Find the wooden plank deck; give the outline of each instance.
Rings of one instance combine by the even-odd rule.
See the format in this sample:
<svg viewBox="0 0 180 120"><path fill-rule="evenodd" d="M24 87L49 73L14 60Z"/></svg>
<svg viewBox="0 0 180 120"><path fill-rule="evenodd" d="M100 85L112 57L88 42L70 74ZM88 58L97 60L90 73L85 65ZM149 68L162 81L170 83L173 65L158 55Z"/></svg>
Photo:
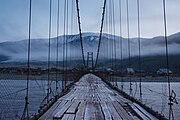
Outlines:
<svg viewBox="0 0 180 120"><path fill-rule="evenodd" d="M39 118L39 120L136 120L140 119L136 116L135 116L128 111L123 107L126 103L131 101L126 99L121 96L115 91L109 88L101 79L96 76L91 74L86 74L88 75L83 76L75 85L71 91L67 94L59 99L48 111Z"/></svg>

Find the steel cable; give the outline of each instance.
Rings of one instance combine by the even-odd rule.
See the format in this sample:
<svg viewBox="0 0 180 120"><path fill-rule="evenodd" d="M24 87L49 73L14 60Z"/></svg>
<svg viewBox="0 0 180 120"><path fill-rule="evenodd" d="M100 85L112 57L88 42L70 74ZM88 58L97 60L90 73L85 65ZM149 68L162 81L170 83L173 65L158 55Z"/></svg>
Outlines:
<svg viewBox="0 0 180 120"><path fill-rule="evenodd" d="M21 119L24 119L26 116L29 120L29 110L28 106L29 102L29 86L30 72L30 59L31 45L31 29L32 15L32 0L29 0L29 14L28 29L28 51L27 55L28 53L28 58L27 59L28 63L26 64L28 64L27 68L28 66L27 79L26 90L25 105L22 116L21 115Z"/></svg>

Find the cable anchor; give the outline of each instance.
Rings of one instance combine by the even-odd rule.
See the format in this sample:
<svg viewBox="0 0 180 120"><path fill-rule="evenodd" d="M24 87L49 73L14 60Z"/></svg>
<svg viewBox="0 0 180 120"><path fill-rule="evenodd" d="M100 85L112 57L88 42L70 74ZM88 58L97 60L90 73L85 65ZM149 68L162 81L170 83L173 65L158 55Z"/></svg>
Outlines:
<svg viewBox="0 0 180 120"><path fill-rule="evenodd" d="M176 94L174 90L172 90L171 93L170 97L169 95L169 100L170 102L167 104L171 106L174 104L172 103L178 104L176 97Z"/></svg>

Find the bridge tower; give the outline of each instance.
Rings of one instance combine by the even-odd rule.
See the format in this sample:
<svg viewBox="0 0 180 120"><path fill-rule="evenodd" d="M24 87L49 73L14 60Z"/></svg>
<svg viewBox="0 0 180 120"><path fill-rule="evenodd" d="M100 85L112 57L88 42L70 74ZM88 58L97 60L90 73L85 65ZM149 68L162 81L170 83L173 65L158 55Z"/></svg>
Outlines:
<svg viewBox="0 0 180 120"><path fill-rule="evenodd" d="M93 54L93 52L87 52L87 69L88 69L92 70L94 67Z"/></svg>

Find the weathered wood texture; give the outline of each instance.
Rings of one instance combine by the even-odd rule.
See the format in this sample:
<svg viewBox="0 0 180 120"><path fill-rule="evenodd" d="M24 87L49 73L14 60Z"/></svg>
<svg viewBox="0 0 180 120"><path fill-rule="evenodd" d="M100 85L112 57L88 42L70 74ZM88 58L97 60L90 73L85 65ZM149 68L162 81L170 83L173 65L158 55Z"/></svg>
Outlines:
<svg viewBox="0 0 180 120"><path fill-rule="evenodd" d="M134 116L122 106L124 106L130 101L126 99L121 96L115 91L111 89L99 78L94 75L90 74L88 74L84 76L74 85L74 87L69 93L62 97L44 114L39 120L69 120L136 120L139 118L136 116Z"/></svg>

